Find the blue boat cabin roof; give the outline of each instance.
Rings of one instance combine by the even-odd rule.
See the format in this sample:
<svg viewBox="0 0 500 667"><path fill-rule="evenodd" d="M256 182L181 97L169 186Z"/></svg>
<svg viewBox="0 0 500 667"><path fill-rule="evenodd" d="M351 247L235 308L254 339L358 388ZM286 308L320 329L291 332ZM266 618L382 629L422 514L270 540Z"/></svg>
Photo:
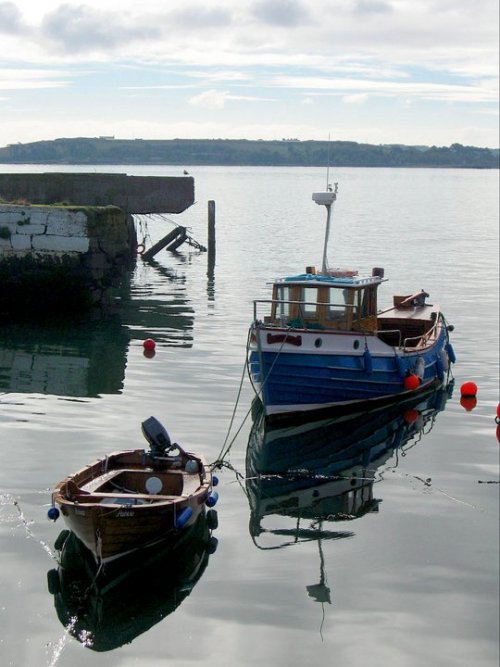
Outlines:
<svg viewBox="0 0 500 667"><path fill-rule="evenodd" d="M306 282L311 286L316 285L345 288L352 287L364 287L370 285L379 285L384 279L378 276L341 275L330 275L306 273L293 276L289 276L275 281L275 283L302 283Z"/></svg>

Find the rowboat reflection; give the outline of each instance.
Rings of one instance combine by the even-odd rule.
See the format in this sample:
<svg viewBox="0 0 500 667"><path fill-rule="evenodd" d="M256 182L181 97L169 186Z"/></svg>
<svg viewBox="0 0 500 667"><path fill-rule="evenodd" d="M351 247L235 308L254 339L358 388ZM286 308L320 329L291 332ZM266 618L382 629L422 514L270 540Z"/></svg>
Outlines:
<svg viewBox="0 0 500 667"><path fill-rule="evenodd" d="M71 531L63 531L56 540L56 546L60 551L60 567L47 572L49 592L54 596L54 604L59 619L69 633L84 645L95 651L109 651L131 642L174 611L191 592L206 568L210 557L217 549L217 539L210 534L217 521L215 510L203 511L195 523L173 542L161 548L153 548L140 556L126 557L99 568L89 551Z"/></svg>
<svg viewBox="0 0 500 667"><path fill-rule="evenodd" d="M453 381L446 386L428 393L413 401L395 402L380 410L343 416L276 429L267 424L262 410L255 410L253 425L248 442L246 459L247 489L251 512L250 533L256 545L262 548L278 548L300 541L314 539L337 539L354 535L349 531L327 531L322 528L323 522L337 522L355 519L379 509L380 500L374 497L374 483L381 480L376 471L394 456L404 456L432 427L438 413L443 410L453 388ZM275 519L279 517L291 517L297 520L293 528L266 529L261 525L264 519L271 516ZM261 544L271 536L289 539L274 546ZM308 527L302 529L300 521L309 521Z"/></svg>

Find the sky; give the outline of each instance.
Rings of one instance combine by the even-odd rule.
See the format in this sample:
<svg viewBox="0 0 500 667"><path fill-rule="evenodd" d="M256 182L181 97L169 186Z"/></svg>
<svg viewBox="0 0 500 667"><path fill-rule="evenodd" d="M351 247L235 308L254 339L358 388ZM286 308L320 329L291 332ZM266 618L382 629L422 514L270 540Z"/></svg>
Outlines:
<svg viewBox="0 0 500 667"><path fill-rule="evenodd" d="M225 139L282 139L352 141L367 143L447 146L453 143L494 148L499 146L498 90L499 74L499 0L247 0L85 0L65 3L58 0L0 0L0 146L63 137L113 136L122 139L220 138Z"/></svg>

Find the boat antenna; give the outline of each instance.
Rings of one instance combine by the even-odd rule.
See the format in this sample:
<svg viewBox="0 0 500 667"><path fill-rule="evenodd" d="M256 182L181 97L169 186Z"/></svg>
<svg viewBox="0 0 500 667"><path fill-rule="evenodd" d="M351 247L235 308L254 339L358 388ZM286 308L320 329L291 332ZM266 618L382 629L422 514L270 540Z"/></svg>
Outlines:
<svg viewBox="0 0 500 667"><path fill-rule="evenodd" d="M327 153L327 162L326 183L326 188L328 191L329 187L329 179L330 159L330 133L328 134Z"/></svg>

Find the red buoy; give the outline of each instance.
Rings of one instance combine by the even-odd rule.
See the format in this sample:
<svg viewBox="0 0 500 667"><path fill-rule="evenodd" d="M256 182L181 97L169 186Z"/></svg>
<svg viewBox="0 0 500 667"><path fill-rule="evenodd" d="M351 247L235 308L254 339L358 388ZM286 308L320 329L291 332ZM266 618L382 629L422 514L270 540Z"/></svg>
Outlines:
<svg viewBox="0 0 500 667"><path fill-rule="evenodd" d="M144 340L143 345L144 349L148 351L152 351L155 350L156 344L154 340L150 338Z"/></svg>
<svg viewBox="0 0 500 667"><path fill-rule="evenodd" d="M412 374L405 377L404 381L404 385L405 389L409 391L417 389L420 385L420 380L418 376L414 374Z"/></svg>
<svg viewBox="0 0 500 667"><path fill-rule="evenodd" d="M413 409L409 409L404 412L403 417L405 421L409 424L412 424L416 422L420 414L419 410Z"/></svg>
<svg viewBox="0 0 500 667"><path fill-rule="evenodd" d="M463 383L460 390L461 392L461 396L470 397L475 397L477 394L477 386L474 382L470 381Z"/></svg>
<svg viewBox="0 0 500 667"><path fill-rule="evenodd" d="M500 401L497 406L496 415L496 420L497 424L500 424Z"/></svg>
<svg viewBox="0 0 500 667"><path fill-rule="evenodd" d="M461 406L467 411L471 411L476 407L477 403L477 398L474 396L468 396L462 395L460 402Z"/></svg>

